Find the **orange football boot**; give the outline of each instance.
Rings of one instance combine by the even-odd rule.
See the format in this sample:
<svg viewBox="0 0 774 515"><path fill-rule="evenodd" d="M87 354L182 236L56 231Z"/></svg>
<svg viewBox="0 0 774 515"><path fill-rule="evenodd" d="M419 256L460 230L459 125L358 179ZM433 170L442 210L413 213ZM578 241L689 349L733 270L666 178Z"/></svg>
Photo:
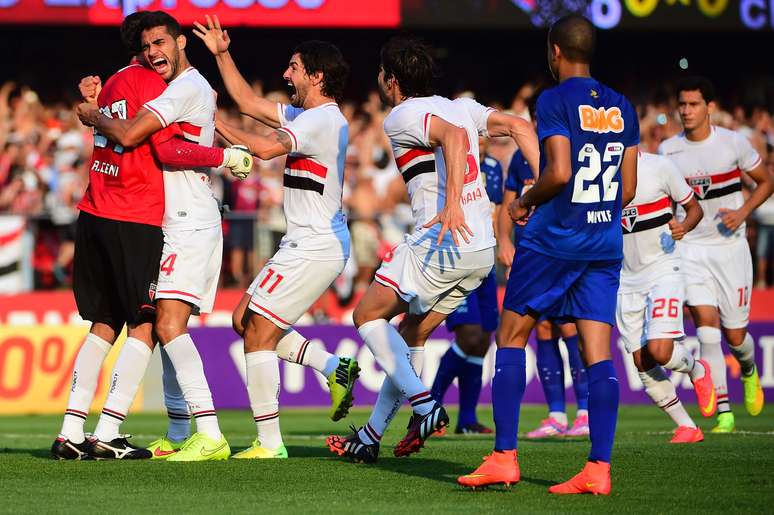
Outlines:
<svg viewBox="0 0 774 515"><path fill-rule="evenodd" d="M493 451L490 455L484 457L484 461L474 472L458 478L458 484L468 487L474 488L503 483L507 486L520 482L520 470L518 462L516 449L502 452Z"/></svg>
<svg viewBox="0 0 774 515"><path fill-rule="evenodd" d="M704 435L700 428L693 428L686 426L680 426L674 431L674 436L670 442L674 444L683 443L696 443L704 440Z"/></svg>
<svg viewBox="0 0 774 515"><path fill-rule="evenodd" d="M610 468L610 464L605 462L587 462L583 470L568 481L553 486L549 488L549 492L555 494L582 494L589 493L595 495L609 495L611 489Z"/></svg>
<svg viewBox="0 0 774 515"><path fill-rule="evenodd" d="M701 414L705 417L710 417L716 413L716 395L710 372L710 366L707 361L700 359L698 361L705 368L705 373L703 377L693 382L694 389L697 397L697 401Z"/></svg>

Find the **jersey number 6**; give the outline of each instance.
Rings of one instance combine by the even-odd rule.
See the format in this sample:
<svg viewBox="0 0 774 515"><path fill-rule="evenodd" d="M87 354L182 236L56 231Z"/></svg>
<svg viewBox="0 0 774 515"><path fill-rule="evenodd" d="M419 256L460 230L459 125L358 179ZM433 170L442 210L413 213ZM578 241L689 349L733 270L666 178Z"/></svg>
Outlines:
<svg viewBox="0 0 774 515"><path fill-rule="evenodd" d="M613 181L621 162L624 149L623 145L619 143L608 143L603 157L592 143L586 143L578 153L578 161L584 165L579 168L575 175L572 202L585 204L611 201L615 201L618 191L618 183ZM602 189L605 193L600 198L600 185L595 182L601 171L603 163L609 163L602 174ZM589 182L593 183L586 186Z"/></svg>

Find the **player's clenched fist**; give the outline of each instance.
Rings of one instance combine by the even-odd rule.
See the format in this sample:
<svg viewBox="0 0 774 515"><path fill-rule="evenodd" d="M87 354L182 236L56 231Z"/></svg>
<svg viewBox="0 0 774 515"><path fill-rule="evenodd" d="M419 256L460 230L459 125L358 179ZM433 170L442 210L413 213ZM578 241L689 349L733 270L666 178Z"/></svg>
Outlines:
<svg viewBox="0 0 774 515"><path fill-rule="evenodd" d="M101 79L97 76L89 76L82 78L79 84L79 90L82 97L86 102L93 103L97 103L97 98L102 88Z"/></svg>
<svg viewBox="0 0 774 515"><path fill-rule="evenodd" d="M224 160L222 166L229 168L233 176L241 180L245 179L249 174L252 168L253 163L253 159L246 146L240 145L235 145L224 150Z"/></svg>

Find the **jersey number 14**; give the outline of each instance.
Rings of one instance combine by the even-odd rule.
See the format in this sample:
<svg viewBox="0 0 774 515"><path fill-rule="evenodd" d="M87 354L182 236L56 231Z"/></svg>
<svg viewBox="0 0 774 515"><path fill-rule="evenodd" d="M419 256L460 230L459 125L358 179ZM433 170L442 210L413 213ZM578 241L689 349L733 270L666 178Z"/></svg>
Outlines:
<svg viewBox="0 0 774 515"><path fill-rule="evenodd" d="M619 188L619 184L613 180L620 166L624 150L624 146L620 143L607 143L603 157L593 144L587 142L578 153L578 161L583 165L575 173L572 202L585 204L611 201L615 201ZM601 188L596 179L602 173ZM605 168L603 173L603 163Z"/></svg>

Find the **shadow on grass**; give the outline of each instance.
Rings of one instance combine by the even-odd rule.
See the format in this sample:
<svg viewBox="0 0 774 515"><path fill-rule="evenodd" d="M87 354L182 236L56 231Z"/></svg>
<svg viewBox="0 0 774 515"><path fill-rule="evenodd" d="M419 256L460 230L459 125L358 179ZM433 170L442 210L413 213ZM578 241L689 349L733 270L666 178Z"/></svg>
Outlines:
<svg viewBox="0 0 774 515"><path fill-rule="evenodd" d="M24 449L4 448L0 448L0 455L25 455L30 456L34 458L44 459L48 460L53 461L49 449Z"/></svg>

